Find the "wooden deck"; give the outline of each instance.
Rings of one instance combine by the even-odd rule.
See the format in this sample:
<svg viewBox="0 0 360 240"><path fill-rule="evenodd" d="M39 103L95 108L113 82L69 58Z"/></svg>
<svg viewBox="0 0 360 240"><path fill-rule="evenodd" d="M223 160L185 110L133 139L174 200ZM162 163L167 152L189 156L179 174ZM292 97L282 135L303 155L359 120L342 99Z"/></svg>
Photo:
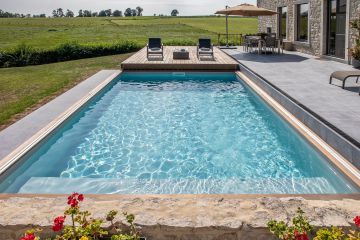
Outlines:
<svg viewBox="0 0 360 240"><path fill-rule="evenodd" d="M238 70L238 62L233 59L226 54L218 48L214 46L214 54L215 58L213 60L209 57L202 57L200 61L197 57L197 51L195 46L188 46L184 47L180 46L164 46L164 58L162 61L160 57L154 56L147 60L146 47L142 49L130 57L121 64L122 70L196 70L219 71L233 71ZM188 50L190 55L188 60L173 60L173 51L176 49L181 49L184 48Z"/></svg>

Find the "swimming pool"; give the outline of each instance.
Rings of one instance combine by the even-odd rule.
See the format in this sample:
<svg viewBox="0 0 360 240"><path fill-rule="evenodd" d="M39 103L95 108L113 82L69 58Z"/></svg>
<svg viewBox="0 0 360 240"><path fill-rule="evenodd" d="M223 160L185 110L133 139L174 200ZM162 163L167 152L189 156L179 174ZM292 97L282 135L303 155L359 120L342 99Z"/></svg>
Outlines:
<svg viewBox="0 0 360 240"><path fill-rule="evenodd" d="M250 193L273 194L298 194L355 193L359 190L330 164L326 158L304 139L233 73L142 73L128 72L123 73L70 119L50 137L20 163L8 170L2 177L0 192L13 193L69 193L75 191L86 193L125 194L235 194Z"/></svg>

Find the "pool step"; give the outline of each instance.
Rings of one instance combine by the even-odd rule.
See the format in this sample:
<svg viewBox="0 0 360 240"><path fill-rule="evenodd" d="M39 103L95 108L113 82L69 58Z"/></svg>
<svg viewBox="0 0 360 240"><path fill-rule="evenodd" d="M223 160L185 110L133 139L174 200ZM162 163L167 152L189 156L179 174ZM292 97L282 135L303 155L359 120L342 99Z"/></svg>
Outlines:
<svg viewBox="0 0 360 240"><path fill-rule="evenodd" d="M332 193L336 193L335 189L331 186L325 178L317 178L277 179L273 178L267 179L254 179L250 180L232 179L205 179L199 180L191 179L169 180L126 179L87 178L73 178L41 177L32 177L20 188L19 193L62 193L67 194L76 191L84 193L103 194L176 194L180 193L187 194L199 194L203 193L210 194L237 194L264 193L273 194L277 193L282 194L295 194L306 193L311 194Z"/></svg>

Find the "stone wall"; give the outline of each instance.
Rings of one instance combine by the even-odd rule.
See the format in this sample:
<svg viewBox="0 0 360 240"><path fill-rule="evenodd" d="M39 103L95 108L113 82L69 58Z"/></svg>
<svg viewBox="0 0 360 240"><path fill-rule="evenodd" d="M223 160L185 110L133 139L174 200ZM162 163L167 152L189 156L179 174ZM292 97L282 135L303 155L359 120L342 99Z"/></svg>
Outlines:
<svg viewBox="0 0 360 240"><path fill-rule="evenodd" d="M354 216L360 214L360 200L350 199L324 200L328 197L319 195L317 199L308 200L298 197L277 198L273 197L247 197L241 198L229 196L208 197L204 196L189 196L185 197L167 196L125 196L108 195L86 197L82 205L82 209L91 211L95 217L103 218L108 211L114 209L120 212L125 211L135 214L137 224L143 236L146 236L148 240L225 240L229 239L236 240L269 240L274 239L266 227L267 222L272 219L288 221L293 217L298 207L302 207L312 224L318 227L332 225L336 226L349 227ZM39 226L44 229L42 238L54 236L50 228L53 218L62 214L66 206L66 197L3 197L0 201L0 240L7 240L18 239L28 229ZM337 196L330 196L333 199Z"/></svg>
<svg viewBox="0 0 360 240"><path fill-rule="evenodd" d="M360 16L360 1L358 0L350 0L350 21L352 21L356 18L359 18ZM349 44L350 48L354 46L355 42L355 38L359 37L359 33L354 30L355 29L350 29L350 42Z"/></svg>
<svg viewBox="0 0 360 240"><path fill-rule="evenodd" d="M322 7L324 3L324 0L309 0L310 6L309 20L310 28L309 42L307 43L297 42L295 38L296 36L295 20L296 14L294 13L295 7L297 0L257 0L258 6L266 8L277 11L278 7L284 6L288 7L288 40L293 42L296 50L302 52L314 55L321 55L322 53L321 45L322 37ZM268 17L259 17L259 24L258 28L259 32L266 32L267 27L271 27L274 32L278 32L277 20L277 16L272 16ZM349 12L350 19L353 19L360 14L360 0L350 0L350 14ZM350 29L350 47L353 45L355 37L355 31ZM326 34L326 31L323 31L323 34Z"/></svg>

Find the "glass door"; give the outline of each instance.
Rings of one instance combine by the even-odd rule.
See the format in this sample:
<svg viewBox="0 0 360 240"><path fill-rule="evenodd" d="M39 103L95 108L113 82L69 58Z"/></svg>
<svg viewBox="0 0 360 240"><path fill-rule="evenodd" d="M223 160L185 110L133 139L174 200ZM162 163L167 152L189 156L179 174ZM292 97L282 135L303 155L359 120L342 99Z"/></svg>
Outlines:
<svg viewBox="0 0 360 240"><path fill-rule="evenodd" d="M328 19L327 50L327 54L335 57L345 59L345 44L346 22L346 0L328 0Z"/></svg>
<svg viewBox="0 0 360 240"><path fill-rule="evenodd" d="M278 19L279 39L287 39L287 20L288 8L286 7L279 7L278 10L279 15Z"/></svg>

